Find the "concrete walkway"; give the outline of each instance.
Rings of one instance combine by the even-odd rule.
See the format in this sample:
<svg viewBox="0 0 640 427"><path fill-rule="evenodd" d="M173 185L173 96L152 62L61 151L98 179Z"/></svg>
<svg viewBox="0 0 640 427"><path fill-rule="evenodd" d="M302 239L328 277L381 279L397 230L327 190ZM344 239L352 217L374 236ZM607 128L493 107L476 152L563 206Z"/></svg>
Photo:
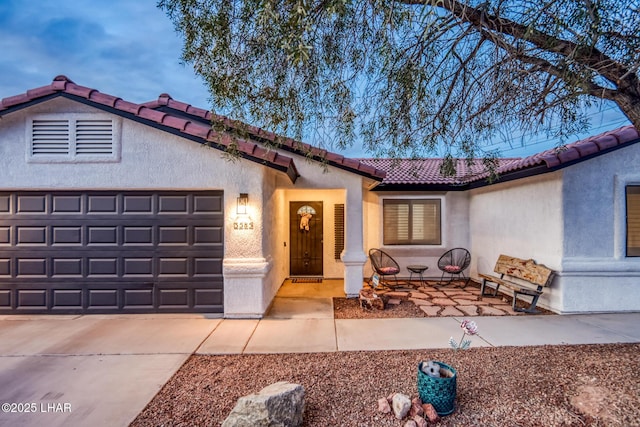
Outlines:
<svg viewBox="0 0 640 427"><path fill-rule="evenodd" d="M446 348L450 335L459 338L459 317L354 320L333 320L332 297L326 295L312 298L293 294L278 294L268 316L260 320L232 320L193 315L72 316L0 316L0 403L4 405L0 417L0 426L127 426L191 354L271 353ZM481 334L473 338L473 346L484 346L640 342L640 329L629 326L640 324L640 313L587 315L474 317Z"/></svg>
<svg viewBox="0 0 640 427"><path fill-rule="evenodd" d="M277 353L352 351L448 348L448 341L451 336L459 340L461 317L414 318L392 319L333 319L332 298L277 297L269 314L262 320L223 320L197 350L196 354ZM618 343L640 342L640 329L629 326L640 322L640 313L622 314L494 316L465 317L475 320L479 328L479 334L472 338L474 346L507 346Z"/></svg>

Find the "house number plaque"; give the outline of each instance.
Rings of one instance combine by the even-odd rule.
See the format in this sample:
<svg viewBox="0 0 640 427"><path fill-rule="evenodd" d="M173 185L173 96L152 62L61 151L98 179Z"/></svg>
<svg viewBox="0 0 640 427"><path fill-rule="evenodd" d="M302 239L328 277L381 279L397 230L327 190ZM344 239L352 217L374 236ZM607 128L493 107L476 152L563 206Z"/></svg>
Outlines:
<svg viewBox="0 0 640 427"><path fill-rule="evenodd" d="M254 226L253 221L245 222L241 222L237 221L233 223L234 227L234 230L253 230Z"/></svg>

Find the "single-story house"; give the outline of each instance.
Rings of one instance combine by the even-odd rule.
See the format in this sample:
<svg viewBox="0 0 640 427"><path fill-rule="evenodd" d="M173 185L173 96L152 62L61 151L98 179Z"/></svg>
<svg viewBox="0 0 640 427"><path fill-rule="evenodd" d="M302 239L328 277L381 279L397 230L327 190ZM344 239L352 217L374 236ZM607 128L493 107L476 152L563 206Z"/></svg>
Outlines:
<svg viewBox="0 0 640 427"><path fill-rule="evenodd" d="M176 312L217 313L226 317L262 317L285 278L298 276L343 279L345 295L356 296L371 271L366 253L370 247L385 248L403 267L416 262L430 267L426 274L439 275L436 264L442 252L455 247L467 247L472 254L471 277L491 271L499 253L533 259L557 271L552 285L537 304L559 313L640 311L640 143L638 131L629 126L526 158L498 160L499 179L490 183L480 161L458 161L457 176L444 178L439 172L441 160L351 159L224 118L161 94L156 100L140 105L79 85L60 75L51 84L0 100L0 313L111 313Z"/></svg>

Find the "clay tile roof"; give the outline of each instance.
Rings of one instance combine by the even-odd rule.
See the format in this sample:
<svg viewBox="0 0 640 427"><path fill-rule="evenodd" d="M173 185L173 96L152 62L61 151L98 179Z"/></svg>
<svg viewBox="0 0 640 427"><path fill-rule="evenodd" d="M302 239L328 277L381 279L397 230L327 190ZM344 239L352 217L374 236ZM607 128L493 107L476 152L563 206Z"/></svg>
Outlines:
<svg viewBox="0 0 640 427"><path fill-rule="evenodd" d="M19 105L30 101L31 97L27 94L18 95L9 97L0 100L0 111L5 110L16 105Z"/></svg>
<svg viewBox="0 0 640 427"><path fill-rule="evenodd" d="M63 75L57 75L53 80L51 87L55 90L65 90L67 84L76 84L71 80Z"/></svg>
<svg viewBox="0 0 640 427"><path fill-rule="evenodd" d="M456 175L451 177L443 175L440 170L444 160L440 158L427 158L425 159L362 159L361 162L386 172L386 177L383 179L382 184L405 185L460 185L465 183L479 175L484 174L485 170L481 159L473 159L469 165L466 159L456 159ZM513 159L499 159L500 165L506 164Z"/></svg>
<svg viewBox="0 0 640 427"><path fill-rule="evenodd" d="M95 91L90 94L90 100L97 103L111 107L115 107L115 106L121 99L121 98L106 94L101 93L97 91Z"/></svg>
<svg viewBox="0 0 640 427"><path fill-rule="evenodd" d="M55 93L55 90L52 89L50 85L49 86L45 86L33 89L28 90L26 94L27 98L32 99L40 97L49 95ZM25 96L26 95L19 95L21 96Z"/></svg>
<svg viewBox="0 0 640 427"><path fill-rule="evenodd" d="M499 158L496 170L499 176L503 176L513 172L524 171L548 172L601 154L615 148L629 144L640 142L640 133L632 126L627 126L572 143L564 146L543 151L534 155L522 158ZM461 186L476 182L486 181L488 174L481 159L474 159L470 164L464 159L456 159L456 176L448 177L441 174L440 169L444 159L432 158L428 159L361 159L362 163L384 170L387 174L381 186L414 185L440 185Z"/></svg>
<svg viewBox="0 0 640 427"><path fill-rule="evenodd" d="M565 145L560 147L549 149L531 156L520 159L502 167L497 171L500 173L505 173L534 166L544 165L548 168L551 169L582 160L601 154L606 151L630 143L638 142L640 135L634 127L629 125Z"/></svg>
<svg viewBox="0 0 640 427"><path fill-rule="evenodd" d="M224 124L229 129L241 129L258 143L262 141L272 143L278 141L280 147L288 151L306 156L308 152L318 160L325 160L332 165L379 181L385 176L385 172L377 168L362 164L354 159L347 159L342 156L314 146L286 137L282 137L258 127L239 122L222 115L214 114L209 111L194 107L188 104L174 100L169 94L163 93L155 100L141 104L148 108L165 111L165 107L208 121L213 121Z"/></svg>
<svg viewBox="0 0 640 427"><path fill-rule="evenodd" d="M134 115L138 115L139 112L141 108L143 108L141 105L137 104L127 101L121 99L117 99L113 106L118 109L122 111L127 112Z"/></svg>
<svg viewBox="0 0 640 427"><path fill-rule="evenodd" d="M180 118L175 117L168 115L167 115L162 119L162 124L183 131L186 127L188 123L189 125L190 121Z"/></svg>

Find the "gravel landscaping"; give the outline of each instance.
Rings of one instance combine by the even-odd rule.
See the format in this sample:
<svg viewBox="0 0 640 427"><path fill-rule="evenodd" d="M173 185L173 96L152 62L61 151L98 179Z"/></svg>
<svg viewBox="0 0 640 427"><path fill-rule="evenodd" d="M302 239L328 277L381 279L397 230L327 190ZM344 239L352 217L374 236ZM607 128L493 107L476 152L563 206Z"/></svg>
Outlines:
<svg viewBox="0 0 640 427"><path fill-rule="evenodd" d="M273 382L286 381L302 384L306 392L305 426L403 426L405 422L395 419L392 414L377 413L377 399L398 392L417 397L416 376L419 360L433 359L453 364L458 370L458 389L455 413L441 419L438 426L640 426L640 382L637 375L640 370L640 344L599 345L475 348L458 353L454 362L452 350L353 352L271 355L192 356L136 419L131 426L219 426L241 396L254 393Z"/></svg>
<svg viewBox="0 0 640 427"><path fill-rule="evenodd" d="M378 412L377 400L397 392L413 398L418 395L416 381L418 363L423 360L438 360L454 366L458 370L456 410L433 425L444 426L640 426L640 344L610 344L515 347L480 347L454 353L451 349L425 350L246 355L196 355L191 357L160 391L133 423L133 427L152 426L219 426L229 414L240 396L256 393L264 387L281 380L301 384L305 387L306 406L304 426L404 426L406 420L397 420L393 415ZM334 298L334 318L339 319L365 318L428 317L426 313L407 298L382 310L361 310L357 299Z"/></svg>

